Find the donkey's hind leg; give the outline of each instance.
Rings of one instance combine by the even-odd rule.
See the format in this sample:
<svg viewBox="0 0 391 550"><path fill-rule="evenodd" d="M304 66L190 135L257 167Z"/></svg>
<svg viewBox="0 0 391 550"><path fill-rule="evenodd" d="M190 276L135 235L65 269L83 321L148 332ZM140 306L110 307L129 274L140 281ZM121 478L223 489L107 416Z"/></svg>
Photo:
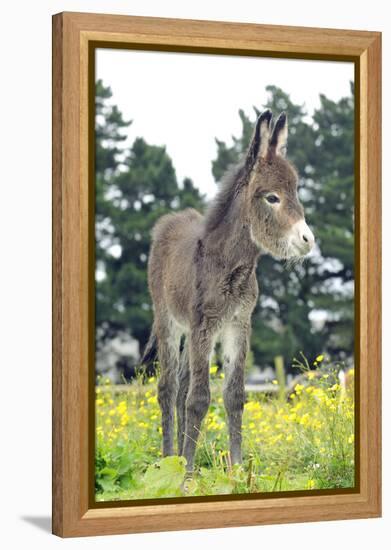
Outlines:
<svg viewBox="0 0 391 550"><path fill-rule="evenodd" d="M184 438L186 425L186 401L188 393L190 381L190 374L188 350L188 343L186 338L179 360L179 385L177 397L177 420L178 428L177 432L178 448L178 455L182 455L183 453Z"/></svg>
<svg viewBox="0 0 391 550"><path fill-rule="evenodd" d="M175 406L178 388L178 381L177 377L179 357L179 344L180 336L174 327L172 322L168 321L160 324L158 331L158 354L160 366L160 376L158 384L158 401L160 406L162 417L163 449L163 456L169 456L174 454L174 428Z"/></svg>

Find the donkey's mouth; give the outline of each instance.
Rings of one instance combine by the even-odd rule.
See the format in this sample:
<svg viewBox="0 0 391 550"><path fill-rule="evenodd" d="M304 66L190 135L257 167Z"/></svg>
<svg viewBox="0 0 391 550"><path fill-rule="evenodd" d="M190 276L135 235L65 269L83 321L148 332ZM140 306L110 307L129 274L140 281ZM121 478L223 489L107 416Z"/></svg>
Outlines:
<svg viewBox="0 0 391 550"><path fill-rule="evenodd" d="M264 250L271 254L275 259L282 260L290 260L303 258L309 254L313 248L313 244L304 242L299 244L292 240L284 240L277 243L275 247Z"/></svg>
<svg viewBox="0 0 391 550"><path fill-rule="evenodd" d="M310 253L313 248L313 244L311 243L300 243L300 246L296 243L292 242L291 244L290 242L290 247L289 254L287 259L296 258L302 258L306 256Z"/></svg>
<svg viewBox="0 0 391 550"><path fill-rule="evenodd" d="M285 240L280 241L275 243L275 246L266 248L267 247L263 247L264 251L270 255L277 260L288 260L304 256L304 255L297 245L289 241Z"/></svg>

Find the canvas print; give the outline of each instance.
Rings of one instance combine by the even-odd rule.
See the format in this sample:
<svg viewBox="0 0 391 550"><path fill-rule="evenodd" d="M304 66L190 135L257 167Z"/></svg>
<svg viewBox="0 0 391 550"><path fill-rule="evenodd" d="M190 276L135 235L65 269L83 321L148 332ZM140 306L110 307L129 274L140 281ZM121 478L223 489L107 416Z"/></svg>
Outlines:
<svg viewBox="0 0 391 550"><path fill-rule="evenodd" d="M101 502L259 494L354 489L356 481L355 442L355 250L354 67L352 63L166 52L149 52L103 48L96 50L95 73L95 500Z"/></svg>

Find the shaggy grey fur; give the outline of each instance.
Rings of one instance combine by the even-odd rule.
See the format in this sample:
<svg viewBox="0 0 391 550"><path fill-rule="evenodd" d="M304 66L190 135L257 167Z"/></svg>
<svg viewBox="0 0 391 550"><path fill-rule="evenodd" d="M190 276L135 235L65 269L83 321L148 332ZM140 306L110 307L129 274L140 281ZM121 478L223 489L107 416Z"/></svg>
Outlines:
<svg viewBox="0 0 391 550"><path fill-rule="evenodd" d="M258 299L258 289L255 270L260 255L267 252L284 259L304 255L313 243L308 244L308 236L302 235L292 244L292 229L299 220L303 220L303 210L297 198L297 176L293 167L283 156L287 131L285 114L280 115L271 133L271 112L267 111L259 116L248 152L243 162L226 176L216 197L204 216L193 209L163 216L154 227L148 266L148 280L154 307L154 323L143 361L149 357L156 342L161 371L158 387L158 399L162 414L163 456L174 454L174 419L176 406L178 453L186 458L188 472L193 470L196 444L202 422L210 403L209 375L210 359L217 341L221 341L225 375L223 395L228 419L231 463L241 463L242 415L245 400L244 385L244 366L249 344L252 312ZM180 353L181 339L184 335L185 341Z"/></svg>

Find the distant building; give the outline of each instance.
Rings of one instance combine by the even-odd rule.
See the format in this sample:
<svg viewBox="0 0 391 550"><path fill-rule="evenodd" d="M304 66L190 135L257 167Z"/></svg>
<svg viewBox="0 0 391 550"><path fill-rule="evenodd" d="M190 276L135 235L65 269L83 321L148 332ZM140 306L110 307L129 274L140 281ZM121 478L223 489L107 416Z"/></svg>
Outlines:
<svg viewBox="0 0 391 550"><path fill-rule="evenodd" d="M117 333L114 338L106 340L96 351L96 375L101 375L109 378L115 384L124 382L124 378L129 380L134 374L134 369L139 360L140 356L139 344L137 340L131 337L129 333L122 331Z"/></svg>

